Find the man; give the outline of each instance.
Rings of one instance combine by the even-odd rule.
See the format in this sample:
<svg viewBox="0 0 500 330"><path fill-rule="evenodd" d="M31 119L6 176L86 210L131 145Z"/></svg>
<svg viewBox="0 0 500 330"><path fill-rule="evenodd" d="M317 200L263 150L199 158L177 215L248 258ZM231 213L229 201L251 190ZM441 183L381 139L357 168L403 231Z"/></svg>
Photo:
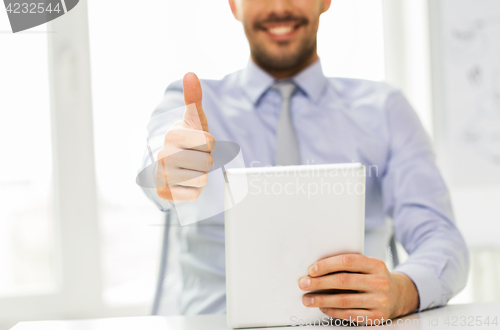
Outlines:
<svg viewBox="0 0 500 330"><path fill-rule="evenodd" d="M349 254L327 258L307 266L309 275L299 280L298 286L304 291L303 304L311 308L318 308L331 317L346 319L361 316L367 320L384 320L442 305L463 288L466 282L468 269L468 253L463 239L454 223L448 192L435 164L431 144L412 108L400 92L382 83L351 79L325 78L316 50L316 37L320 15L330 8L330 0L228 0L233 14L243 25L251 49L251 59L245 69L229 75L219 81L200 81L193 73L187 73L182 82L173 83L166 91L162 103L155 111L148 127L150 140L161 139L163 144L154 150L161 165L156 170L155 182L169 182L145 192L163 210L173 207L170 201L194 203L207 187L207 174L212 164L213 141L233 141L240 144L246 167L253 166L361 162L378 170L366 179L366 256ZM180 247L179 259L184 282L179 304L184 314L225 313L224 237L223 214L179 229ZM382 260L390 237L386 229L386 218L392 219L395 235L409 254L408 260L390 272ZM158 120L157 115L187 104L183 117L173 118L177 122ZM348 289L357 292L332 295L306 293L322 289ZM211 203L192 204L193 217Z"/></svg>

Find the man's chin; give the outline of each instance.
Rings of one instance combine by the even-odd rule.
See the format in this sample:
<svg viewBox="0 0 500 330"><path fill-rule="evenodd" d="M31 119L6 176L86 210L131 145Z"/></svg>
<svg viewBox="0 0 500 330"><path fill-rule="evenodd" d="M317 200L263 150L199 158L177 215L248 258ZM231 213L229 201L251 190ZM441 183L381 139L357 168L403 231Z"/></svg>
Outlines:
<svg viewBox="0 0 500 330"><path fill-rule="evenodd" d="M251 52L254 59L262 68L269 70L281 71L292 70L302 67L308 64L316 52L316 43L305 40L298 42L277 43L275 42L271 43L265 42L251 44Z"/></svg>
<svg viewBox="0 0 500 330"><path fill-rule="evenodd" d="M289 53L283 54L273 54L265 53L267 54L253 52L253 56L256 62L262 67L266 69L283 71L286 70L291 70L303 65L309 60L310 56L304 56L304 54Z"/></svg>

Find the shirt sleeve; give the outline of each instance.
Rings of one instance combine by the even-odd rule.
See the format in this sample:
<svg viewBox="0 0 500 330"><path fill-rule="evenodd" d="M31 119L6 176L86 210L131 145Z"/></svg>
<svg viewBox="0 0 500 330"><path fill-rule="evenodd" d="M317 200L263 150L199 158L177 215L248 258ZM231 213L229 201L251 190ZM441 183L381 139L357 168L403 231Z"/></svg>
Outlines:
<svg viewBox="0 0 500 330"><path fill-rule="evenodd" d="M170 209L175 205L171 202L163 199L158 196L156 191L155 184L154 174L157 166L157 155L162 147L164 139L166 133L176 121L181 120L184 112L184 104L182 86L182 81L176 81L170 85L166 90L161 101L152 114L147 127L147 148L142 158L141 165L138 172L140 172L148 166L152 164L151 158L153 158L155 171L151 171L141 187L146 195L160 210L164 212Z"/></svg>
<svg viewBox="0 0 500 330"><path fill-rule="evenodd" d="M396 238L410 255L407 261L397 266L394 271L404 273L414 282L419 294L419 311L444 305L466 285L469 265L469 256L465 242L455 223L448 190L436 165L432 145L416 114L407 100L400 92L394 92L388 98L386 104L387 123L389 128L390 153L386 168L381 178L385 212L393 219Z"/></svg>

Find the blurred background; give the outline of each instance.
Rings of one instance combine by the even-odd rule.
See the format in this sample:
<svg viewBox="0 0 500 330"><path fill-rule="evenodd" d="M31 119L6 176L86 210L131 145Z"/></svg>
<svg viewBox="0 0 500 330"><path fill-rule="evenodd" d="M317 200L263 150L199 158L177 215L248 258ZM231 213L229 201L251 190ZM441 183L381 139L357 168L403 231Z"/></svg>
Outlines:
<svg viewBox="0 0 500 330"><path fill-rule="evenodd" d="M226 0L81 1L74 9L56 20L20 33L12 34L6 12L0 9L0 198L0 330L7 329L18 321L142 315L150 315L158 273L164 218L134 182L145 146L145 127L151 112L159 102L166 87L190 70L202 78L218 79L245 66L250 56L242 27L232 16ZM469 284L451 303L482 302L500 300L500 97L500 8L497 0L333 0L331 9L321 17L318 48L325 75L386 81L402 89L411 102L436 146L438 161L451 191L457 219L471 250L472 262Z"/></svg>

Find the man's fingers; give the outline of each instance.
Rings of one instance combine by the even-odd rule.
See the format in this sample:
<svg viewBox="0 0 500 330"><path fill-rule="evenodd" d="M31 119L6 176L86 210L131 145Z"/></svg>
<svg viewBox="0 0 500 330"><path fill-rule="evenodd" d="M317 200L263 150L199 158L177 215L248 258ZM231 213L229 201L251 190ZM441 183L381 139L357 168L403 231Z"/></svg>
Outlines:
<svg viewBox="0 0 500 330"><path fill-rule="evenodd" d="M339 325L347 326L351 326L355 325L354 322L359 323L366 325L380 325L388 319L384 318L382 322L382 319L383 316L371 310L361 309L350 309L328 308L319 308L323 313L333 318L338 319L345 320L344 323L338 321Z"/></svg>
<svg viewBox="0 0 500 330"><path fill-rule="evenodd" d="M167 169L176 168L181 168L191 170L204 172L208 172L211 168L213 163L213 159L210 153L193 150L182 150L168 156L163 159Z"/></svg>
<svg viewBox="0 0 500 330"><path fill-rule="evenodd" d="M168 186L178 185L190 187L203 187L206 185L208 178L208 173L204 172L197 171L179 168L172 168L167 170L166 174L167 182Z"/></svg>
<svg viewBox="0 0 500 330"><path fill-rule="evenodd" d="M314 278L308 276L304 277L299 280L299 286L302 290L307 291L325 290L338 289L345 290L368 291L373 290L370 275L347 273L338 273Z"/></svg>
<svg viewBox="0 0 500 330"><path fill-rule="evenodd" d="M195 74L190 72L185 75L183 79L183 83L184 99L186 107L183 119L189 127L194 129L201 130L208 132L208 126L207 119L202 107L202 90L200 82L198 78Z"/></svg>
<svg viewBox="0 0 500 330"><path fill-rule="evenodd" d="M182 149L191 149L206 152L212 152L215 148L216 144L215 139L212 135L206 132L187 128L175 128L168 131L165 136L165 144L175 146Z"/></svg>
<svg viewBox="0 0 500 330"><path fill-rule="evenodd" d="M332 308L355 309L364 308L362 309L373 308L377 308L383 302L379 302L377 298L374 294L369 294L361 293L359 294L307 294L303 296L303 304L308 307L325 307Z"/></svg>
<svg viewBox="0 0 500 330"><path fill-rule="evenodd" d="M368 274L383 268L385 264L382 260L368 257L358 254L344 254L323 259L310 266L308 272L311 277L316 277L331 273L347 271L348 272L364 273Z"/></svg>
<svg viewBox="0 0 500 330"><path fill-rule="evenodd" d="M201 194L204 188L193 187L189 187L181 186L173 185L175 186L169 186L165 188L157 188L156 190L159 197L166 200L177 202L187 202L196 200Z"/></svg>

